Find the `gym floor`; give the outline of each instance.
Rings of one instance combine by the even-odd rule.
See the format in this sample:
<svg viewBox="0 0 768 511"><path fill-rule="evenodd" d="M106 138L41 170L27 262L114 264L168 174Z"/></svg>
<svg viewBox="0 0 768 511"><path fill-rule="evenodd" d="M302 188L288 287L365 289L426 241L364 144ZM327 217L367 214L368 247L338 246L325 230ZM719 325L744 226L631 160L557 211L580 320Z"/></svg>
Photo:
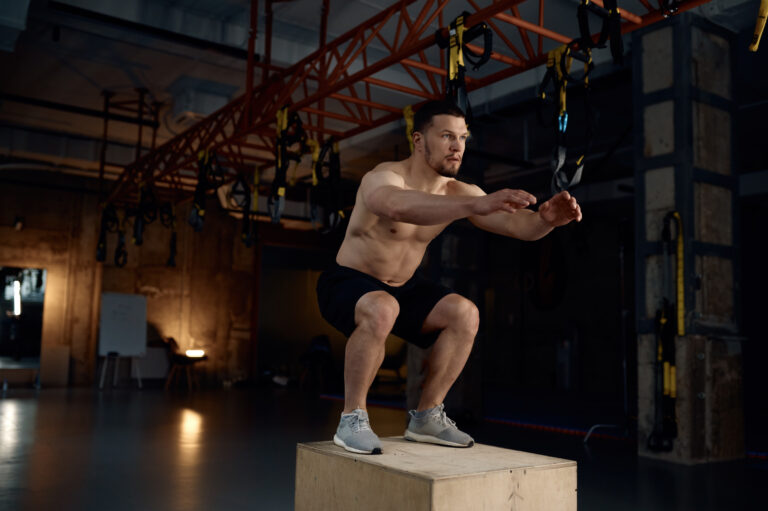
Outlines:
<svg viewBox="0 0 768 511"><path fill-rule="evenodd" d="M112 511L279 510L293 510L294 478L296 443L332 439L342 404L336 400L310 399L289 388L211 390L188 394L151 389L138 390L44 389L40 391L10 389L0 400L0 510ZM631 442L600 438L591 439L587 448L580 437L531 430L498 423L482 422L469 429L478 442L554 456L578 461L578 506L580 510L765 510L763 487L768 486L768 462L754 459L689 467L638 458ZM371 406L370 413L373 428L381 437L403 434L405 411Z"/></svg>

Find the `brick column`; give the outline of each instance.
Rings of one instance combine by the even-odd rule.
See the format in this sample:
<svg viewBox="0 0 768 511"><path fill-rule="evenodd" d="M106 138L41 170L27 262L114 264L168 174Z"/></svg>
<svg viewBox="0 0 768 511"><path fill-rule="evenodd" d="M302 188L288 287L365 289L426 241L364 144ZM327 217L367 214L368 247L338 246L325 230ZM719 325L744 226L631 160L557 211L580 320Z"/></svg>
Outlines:
<svg viewBox="0 0 768 511"><path fill-rule="evenodd" d="M738 191L732 156L733 106L731 79L731 34L688 12L633 34L633 89L635 141L636 221L636 308L638 344L638 454L683 463L696 463L737 458L744 455L743 411L741 385L741 345L738 336L738 270L735 265L738 234L735 221L735 201ZM680 213L683 223L684 245L685 335L676 337L677 391L676 413L679 433L671 452L652 452L646 445L654 423L654 372L656 347L654 318L662 295L662 256L661 233L663 217L673 209Z"/></svg>

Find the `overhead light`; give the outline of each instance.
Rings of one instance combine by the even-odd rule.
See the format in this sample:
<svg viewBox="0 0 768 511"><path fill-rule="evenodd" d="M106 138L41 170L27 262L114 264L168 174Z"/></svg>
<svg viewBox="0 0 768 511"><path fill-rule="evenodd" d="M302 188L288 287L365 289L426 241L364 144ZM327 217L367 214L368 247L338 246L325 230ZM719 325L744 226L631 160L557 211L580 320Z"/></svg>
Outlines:
<svg viewBox="0 0 768 511"><path fill-rule="evenodd" d="M21 287L21 282L18 280L13 280L13 304L14 302L13 311L13 315L17 317L21 315L21 293L20 295Z"/></svg>
<svg viewBox="0 0 768 511"><path fill-rule="evenodd" d="M186 356L192 358L201 358L205 356L205 351L201 349L189 349L191 350L186 350Z"/></svg>

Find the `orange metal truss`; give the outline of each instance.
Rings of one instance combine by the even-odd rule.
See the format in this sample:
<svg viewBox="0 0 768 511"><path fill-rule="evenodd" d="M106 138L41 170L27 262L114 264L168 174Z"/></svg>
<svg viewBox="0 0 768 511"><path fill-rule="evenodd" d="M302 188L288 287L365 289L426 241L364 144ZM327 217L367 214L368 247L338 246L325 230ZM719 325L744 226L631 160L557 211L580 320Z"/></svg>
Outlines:
<svg viewBox="0 0 768 511"><path fill-rule="evenodd" d="M321 30L320 48L289 68L278 68L270 63L270 54L262 64L249 59L246 93L169 141L145 154L123 170L106 202L136 203L140 185L154 186L159 193L178 201L189 198L194 185L198 151L214 150L233 172L251 173L274 165L275 119L278 109L288 104L291 111L299 111L306 131L318 141L332 136L341 140L400 119L402 110L376 98L371 91L372 87L399 92L417 103L443 97L445 70L444 52L440 52L439 62L429 60L427 51L436 45L436 34L429 29L436 20L444 37L449 33L443 15L451 0L422 0L419 9L409 8L417 0L402 0L325 45L325 28ZM545 63L547 56L543 48L545 38L564 45L573 39L547 28L544 17L544 0L467 0L475 11L463 22L468 26L485 21L494 32L495 48L491 57L501 68L476 79L467 78L467 90L472 91L500 81ZM621 8L622 32L629 32L664 19L661 12L646 0L638 0L637 6L647 12L638 15ZM391 82L375 75L391 67L403 67L417 87ZM538 2L537 20L524 20L518 5ZM375 41L386 49L386 56L372 62L371 44ZM253 84L253 65L261 66L264 79L260 85ZM681 3L680 12L710 1L692 0ZM267 48L270 44L271 2L267 2L268 29ZM511 34L517 34L521 43L514 44ZM251 17L252 28L256 26L255 13ZM480 47L469 44L470 48L480 52ZM256 9L257 1L252 0L252 9ZM602 0L591 0L602 7ZM252 50L254 33L248 46ZM327 15L327 0L323 12Z"/></svg>

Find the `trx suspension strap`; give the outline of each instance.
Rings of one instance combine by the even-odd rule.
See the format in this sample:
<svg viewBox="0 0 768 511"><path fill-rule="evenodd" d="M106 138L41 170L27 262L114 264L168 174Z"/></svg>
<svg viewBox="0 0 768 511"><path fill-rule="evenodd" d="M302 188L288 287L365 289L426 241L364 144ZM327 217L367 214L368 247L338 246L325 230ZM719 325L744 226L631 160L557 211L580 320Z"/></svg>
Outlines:
<svg viewBox="0 0 768 511"><path fill-rule="evenodd" d="M222 185L224 181L224 171L219 164L215 153L206 149L198 151L198 181L194 192L193 201L193 205L188 218L188 222L193 228L197 232L201 231L204 224L206 195L208 190L215 189Z"/></svg>
<svg viewBox="0 0 768 511"><path fill-rule="evenodd" d="M252 197L252 192L248 184L241 174L233 184L229 194L230 199L234 202L237 207L241 208L242 218L242 222L241 239L247 247L251 247L253 243L253 235L251 225Z"/></svg>
<svg viewBox="0 0 768 511"><path fill-rule="evenodd" d="M749 47L749 51L755 52L757 51L766 22L766 18L768 18L768 0L761 0L752 41Z"/></svg>
<svg viewBox="0 0 768 511"><path fill-rule="evenodd" d="M113 204L108 204L103 207L101 218L99 237L97 245L96 259L100 262L106 261L107 243L107 232L116 232L118 228L118 218Z"/></svg>
<svg viewBox="0 0 768 511"><path fill-rule="evenodd" d="M163 204L160 208L160 220L162 225L167 228L171 229L171 234L169 250L169 257L166 263L166 266L171 267L175 267L176 265L175 259L177 251L177 240L176 223L175 206L169 202Z"/></svg>
<svg viewBox="0 0 768 511"><path fill-rule="evenodd" d="M193 198L193 204L188 217L188 222L193 228L196 233L202 230L205 217L205 211L206 193L208 189L208 169L210 165L211 155L207 150L202 150L198 152L198 179Z"/></svg>
<svg viewBox="0 0 768 511"><path fill-rule="evenodd" d="M298 142L304 147L306 143L306 137L301 120L297 112L289 114L288 105L278 110L276 118L276 169L275 176L272 186L272 192L268 200L268 208L273 223L279 223L285 208L285 197L287 182L287 171L291 160L298 162L300 158L299 154L289 152L288 148Z"/></svg>
<svg viewBox="0 0 768 511"><path fill-rule="evenodd" d="M580 35L578 41L579 47L583 50L590 48L604 48L606 41L610 40L610 47L614 64L623 65L623 43L621 31L621 22L620 11L617 4L617 0L604 0L604 8L598 6L589 0L581 0L577 13ZM602 18L602 26L600 36L597 44L593 41L589 24L589 14L590 12Z"/></svg>
<svg viewBox="0 0 768 511"><path fill-rule="evenodd" d="M678 14L680 2L677 0L659 0L659 4L663 17L667 18L674 15Z"/></svg>
<svg viewBox="0 0 768 511"><path fill-rule="evenodd" d="M306 143L312 154L311 173L312 181L310 191L310 219L313 229L317 230L319 221L319 203L321 199L318 186L319 186L318 171L317 167L320 156L320 144L314 139L307 139Z"/></svg>
<svg viewBox="0 0 768 511"><path fill-rule="evenodd" d="M472 120L471 108L466 90L464 57L477 70L489 60L492 52L492 32L486 23L481 22L468 29L464 26L464 20L470 14L466 11L450 23L449 34L447 41L438 31L436 37L437 45L443 49L448 48L446 94L446 99L450 100L464 112L468 123ZM477 55L465 45L481 35L484 37L484 53Z"/></svg>
<svg viewBox="0 0 768 511"><path fill-rule="evenodd" d="M572 43L566 46L562 46L548 53L547 70L538 92L541 104L548 102L547 91L551 83L555 92L551 95L556 97L555 147L551 161L552 174L551 185L551 191L553 195L576 186L581 180L585 158L591 138L591 123L588 98L589 86L588 76L593 67L590 49L584 50L580 53L572 52ZM569 80L582 83L587 95L585 102L587 113L587 142L581 155L576 158L575 162L567 162L567 131L568 123L567 98L567 87ZM574 78L570 73L570 68L574 58L584 61L584 75L578 79Z"/></svg>
<svg viewBox="0 0 768 511"><path fill-rule="evenodd" d="M157 216L157 204L154 194L150 188L141 183L139 193L139 203L135 213L135 219L133 225L133 230L132 243L137 246L143 245L143 233L146 225L152 224Z"/></svg>
<svg viewBox="0 0 768 511"><path fill-rule="evenodd" d="M320 232L327 233L333 231L338 228L345 216L342 197L340 161L338 144L332 136L324 143L316 165L314 174L319 182L319 188L324 217L324 229ZM322 172L325 166L328 170L327 176Z"/></svg>
<svg viewBox="0 0 768 511"><path fill-rule="evenodd" d="M675 337L685 335L684 289L683 280L684 249L682 223L679 213L675 211L667 214L664 219L662 233L663 269L662 300L656 316L656 336L657 340L655 378L655 405L654 428L648 440L649 449L657 451L670 451L673 447L673 442L677 435L677 426L675 410L676 398ZM671 277L670 262L673 253L675 257L675 277L673 286ZM676 240L675 248L672 245L672 239ZM674 224L674 239L672 233L672 224Z"/></svg>
<svg viewBox="0 0 768 511"><path fill-rule="evenodd" d="M114 256L114 264L118 267L124 267L127 262L127 253L125 239L125 213L122 215L117 214L117 228L118 240Z"/></svg>

